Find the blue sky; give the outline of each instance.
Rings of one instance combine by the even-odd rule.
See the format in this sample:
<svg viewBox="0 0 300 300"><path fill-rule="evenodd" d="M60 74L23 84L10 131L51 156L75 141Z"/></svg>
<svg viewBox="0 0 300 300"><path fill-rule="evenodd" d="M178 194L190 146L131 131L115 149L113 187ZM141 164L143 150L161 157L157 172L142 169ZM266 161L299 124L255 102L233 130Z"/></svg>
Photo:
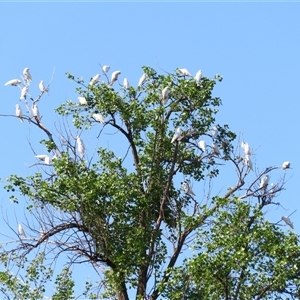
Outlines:
<svg viewBox="0 0 300 300"><path fill-rule="evenodd" d="M24 68L29 66L33 79L30 90L33 95L38 95L38 83L42 79L48 84L55 68L50 94L44 96L39 106L45 124L52 129L60 120L53 110L66 100L77 100L76 85L67 79L65 71L87 80L101 71L98 63L111 65L111 71L121 70L120 82L127 76L132 86L136 85L143 72L141 66L147 66L172 72L177 68L187 68L193 75L201 68L205 77L212 77L217 73L223 75L223 81L217 84L214 94L222 98L223 104L217 118L218 124L228 124L232 130L243 137L255 151L253 162L260 171L271 165L280 166L286 159L291 162L292 169L287 171L286 189L277 199L287 211L280 207L271 207L266 216L274 223L282 216L297 210L292 217L296 233L300 230L300 209L297 188L300 179L298 153L299 92L300 48L300 3L222 3L124 3L1 3L0 34L1 55L0 60L0 77L1 115L14 114L15 104L19 102L19 92L18 88L3 86L8 80L20 77ZM1 152L0 163L0 177L2 181L11 174L29 175L36 169L30 165L36 162L28 141L39 155L46 151L38 141L46 137L34 127L15 118L0 117ZM14 205L10 203L6 191L0 190L3 214L12 215L12 225L24 221L24 205ZM227 186L235 183L234 171L228 169L230 176L214 185L215 190L226 190ZM270 175L272 182L281 176L283 171L277 170ZM85 144L95 136L83 133ZM6 225L0 221L1 231L7 233ZM85 269L86 275L91 270Z"/></svg>

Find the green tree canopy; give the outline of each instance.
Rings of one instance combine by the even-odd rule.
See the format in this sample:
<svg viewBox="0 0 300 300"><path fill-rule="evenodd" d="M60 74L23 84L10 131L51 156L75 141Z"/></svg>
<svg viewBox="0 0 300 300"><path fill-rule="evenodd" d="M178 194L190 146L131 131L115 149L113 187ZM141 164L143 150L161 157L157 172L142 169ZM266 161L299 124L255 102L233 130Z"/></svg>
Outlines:
<svg viewBox="0 0 300 300"><path fill-rule="evenodd" d="M182 69L161 74L149 67L143 67L144 74L137 87L130 86L127 80L122 86L118 80L119 72L114 72L110 80L105 72L87 82L68 73L67 77L77 84L78 101L67 101L55 110L65 122L63 127L55 132L41 119L37 106L50 86L42 87L40 95L34 98L25 93L24 87L29 89L31 82L28 78L17 84L23 92L22 106L27 108L28 115L16 113L19 118L34 125L45 133L45 139L41 141L48 151L47 155L38 155L37 172L27 177L11 175L5 187L16 206L25 197L28 202L27 212L31 220L26 226L26 237L22 235L12 243L2 244L0 257L5 270L0 273L1 291L7 300L12 294L15 299L42 299L46 283L53 275L53 269L45 267L44 261L49 254L56 258L66 253L68 267L78 262L92 265L99 274L97 290L89 281L83 294L91 299L102 298L129 300L134 291L136 299L240 299L300 299L300 259L299 238L294 232L282 230L280 220L275 224L270 223L265 213L267 207L277 205L275 198L284 188L286 173L274 165L261 170L252 163L252 150L247 143L236 141L236 134L231 132L227 124L218 124L216 117L222 100L213 94L214 85L223 78L218 75L211 79L204 77L200 71L195 78ZM69 268L64 268L56 278L56 291L51 299L73 299L74 282ZM223 195L214 188L222 181L221 173L236 171L236 179ZM274 172L282 172L279 181L273 185L269 184L268 175ZM27 279L22 281L13 271L17 268ZM71 115L75 129L70 128L66 121ZM104 138L107 144L100 145Z"/></svg>

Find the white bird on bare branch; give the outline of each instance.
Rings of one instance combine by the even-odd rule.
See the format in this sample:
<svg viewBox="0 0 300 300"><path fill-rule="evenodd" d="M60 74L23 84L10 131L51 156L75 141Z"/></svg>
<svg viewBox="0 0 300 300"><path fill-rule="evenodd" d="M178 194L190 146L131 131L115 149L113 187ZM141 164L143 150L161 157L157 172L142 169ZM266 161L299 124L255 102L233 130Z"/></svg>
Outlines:
<svg viewBox="0 0 300 300"><path fill-rule="evenodd" d="M285 223L285 224L289 226L293 229L294 229L294 228L293 224L288 216L282 216L281 218Z"/></svg>
<svg viewBox="0 0 300 300"><path fill-rule="evenodd" d="M200 140L198 143L198 147L205 153L206 153L206 142L204 140Z"/></svg>
<svg viewBox="0 0 300 300"><path fill-rule="evenodd" d="M21 94L20 99L21 100L25 99L28 92L28 86L24 86L21 90Z"/></svg>
<svg viewBox="0 0 300 300"><path fill-rule="evenodd" d="M212 142L212 146L211 146L213 151L213 155L214 154L218 156L220 155L220 152L218 147L216 143Z"/></svg>
<svg viewBox="0 0 300 300"><path fill-rule="evenodd" d="M77 145L77 149L79 153L81 158L83 158L85 154L85 147L83 142L79 136L76 136Z"/></svg>
<svg viewBox="0 0 300 300"><path fill-rule="evenodd" d="M24 79L28 82L26 83L30 83L32 81L32 77L29 71L29 68L25 68L23 71L23 73Z"/></svg>
<svg viewBox="0 0 300 300"><path fill-rule="evenodd" d="M50 165L51 163L51 158L47 155L36 155L35 157L42 161L44 161L46 165Z"/></svg>
<svg viewBox="0 0 300 300"><path fill-rule="evenodd" d="M147 75L144 73L139 80L138 87L141 87L143 83L147 80Z"/></svg>
<svg viewBox="0 0 300 300"><path fill-rule="evenodd" d="M106 65L105 64L102 68L103 73L105 73L105 74L110 70L110 66Z"/></svg>
<svg viewBox="0 0 300 300"><path fill-rule="evenodd" d="M12 85L12 86L16 86L22 83L21 82L19 79L13 79L9 81L4 84L5 86Z"/></svg>
<svg viewBox="0 0 300 300"><path fill-rule="evenodd" d="M40 115L38 107L35 103L32 107L32 111L33 115L36 120L36 121L40 121L41 117L40 119Z"/></svg>
<svg viewBox="0 0 300 300"><path fill-rule="evenodd" d="M242 142L241 145L242 149L243 148L245 156L246 155L251 155L251 153L250 148L248 143Z"/></svg>
<svg viewBox="0 0 300 300"><path fill-rule="evenodd" d="M26 235L22 226L20 225L22 224L18 224L18 232L20 236L21 237L25 237L26 239Z"/></svg>
<svg viewBox="0 0 300 300"><path fill-rule="evenodd" d="M99 81L100 77L101 77L100 74L96 74L90 81L89 85L93 86L95 84Z"/></svg>
<svg viewBox="0 0 300 300"><path fill-rule="evenodd" d="M169 88L168 86L164 88L163 87L162 94L162 103L164 106L167 102L169 97Z"/></svg>
<svg viewBox="0 0 300 300"><path fill-rule="evenodd" d="M202 77L202 72L200 69L196 74L194 80L195 78L196 83L198 83L199 84Z"/></svg>
<svg viewBox="0 0 300 300"><path fill-rule="evenodd" d="M245 159L245 165L248 166L251 171L253 171L253 166L252 162L250 158L250 155L246 154L248 155L245 155L244 161Z"/></svg>
<svg viewBox="0 0 300 300"><path fill-rule="evenodd" d="M128 89L130 86L130 84L127 78L124 78L123 85L124 88Z"/></svg>
<svg viewBox="0 0 300 300"><path fill-rule="evenodd" d="M286 169L290 168L290 162L289 161L285 161L282 166L282 170L286 170Z"/></svg>
<svg viewBox="0 0 300 300"><path fill-rule="evenodd" d="M118 77L121 73L121 71L117 70L119 71L114 71L111 76L111 83L110 81L109 85L113 85L114 82L117 81Z"/></svg>
<svg viewBox="0 0 300 300"><path fill-rule="evenodd" d="M78 99L80 104L83 105L87 105L87 101L85 97L79 96Z"/></svg>
<svg viewBox="0 0 300 300"><path fill-rule="evenodd" d="M19 104L16 104L15 108L16 106L16 113L15 111L16 116L20 119L21 122L23 122L22 111Z"/></svg>
<svg viewBox="0 0 300 300"><path fill-rule="evenodd" d="M188 194L192 196L196 196L194 192L193 192L190 184L190 180L187 180L181 183L182 184L182 188L186 194Z"/></svg>
<svg viewBox="0 0 300 300"><path fill-rule="evenodd" d="M179 127L178 127L175 132L172 138L171 143L175 143L174 142L181 138L182 133L182 129Z"/></svg>
<svg viewBox="0 0 300 300"><path fill-rule="evenodd" d="M44 83L42 79L39 84L39 88L42 93L45 93L43 92L48 93L49 90L44 86Z"/></svg>
<svg viewBox="0 0 300 300"><path fill-rule="evenodd" d="M264 188L268 185L269 179L269 175L267 174L266 173L265 177L262 178L260 184L260 188Z"/></svg>
<svg viewBox="0 0 300 300"><path fill-rule="evenodd" d="M105 123L104 119L102 115L98 113L96 114L95 112L92 116L95 120L95 121L99 122L103 124L105 124Z"/></svg>
<svg viewBox="0 0 300 300"><path fill-rule="evenodd" d="M182 69L178 69L181 74L185 76L192 76L187 69L183 68Z"/></svg>

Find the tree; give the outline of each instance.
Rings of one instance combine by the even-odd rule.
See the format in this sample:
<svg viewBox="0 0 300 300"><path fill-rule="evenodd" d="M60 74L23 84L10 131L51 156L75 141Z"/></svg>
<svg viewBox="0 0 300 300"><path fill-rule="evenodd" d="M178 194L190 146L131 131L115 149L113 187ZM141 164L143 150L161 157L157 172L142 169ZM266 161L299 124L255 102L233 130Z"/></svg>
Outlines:
<svg viewBox="0 0 300 300"><path fill-rule="evenodd" d="M19 194L28 198L28 212L34 221L26 226L27 238L21 237L15 242L15 247L3 246L1 256L6 268L0 277L3 293L18 296L26 289L33 293L32 284L50 277L53 271L44 268L45 253L55 253L55 258L64 253L68 254L67 266L80 262L92 265L103 277L98 292L91 292L93 286L89 283L84 294L92 299L96 297L124 300L130 299L129 290L134 290L137 299L241 299L281 299L285 297L300 298L300 249L298 236L291 231L282 232L280 220L275 224L268 222L265 212L267 207L280 204L274 200L284 188L286 172L273 165L262 170L253 167L252 158L253 151L246 142L242 142L242 149L227 124L219 125L215 118L222 99L213 95L213 87L223 78L217 74L213 79L203 77L200 71L194 79L186 69L177 69L174 74L166 72L162 75L150 67L143 67L144 74L137 87L130 87L128 80L118 86L119 71L113 73L111 81L103 71L104 82L97 74L88 84L67 72L67 77L78 85L79 102L68 101L57 108L56 112L65 117L72 116L76 134L65 121L63 128L54 133L44 124L36 108L50 84L35 98L25 94L22 101L31 115L22 115L23 120L31 123L44 132L46 139L42 141L50 154L37 156L43 169L28 177L13 175L9 178L6 187L12 201L19 204ZM24 271L30 280L22 285L19 278L10 272L18 259L20 268L31 253L39 253L40 257L35 270L41 270L32 275L32 267ZM57 291L53 299L71 299L74 284L68 267L57 278ZM222 195L212 188L212 183L218 184L221 173L230 168L236 170L236 182ZM94 154L88 155L84 138L86 131L90 131L97 143L109 139L106 147L96 145ZM275 172L282 172L277 184L269 185L268 175ZM24 78L23 83L17 84L24 93L23 87L29 87L30 81ZM125 146L127 151L121 158L120 154ZM33 299L41 299L41 295L34 294ZM92 141L88 148L92 154Z"/></svg>

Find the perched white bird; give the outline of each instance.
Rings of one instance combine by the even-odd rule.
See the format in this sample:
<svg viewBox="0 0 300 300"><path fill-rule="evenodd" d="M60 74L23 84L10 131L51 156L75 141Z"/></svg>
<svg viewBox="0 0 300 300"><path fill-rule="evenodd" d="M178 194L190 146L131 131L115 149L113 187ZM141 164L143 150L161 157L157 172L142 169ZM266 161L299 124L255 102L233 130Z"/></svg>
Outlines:
<svg viewBox="0 0 300 300"><path fill-rule="evenodd" d="M83 158L85 154L85 147L83 143L83 142L79 136L76 136L77 145L77 149L79 153L81 158Z"/></svg>
<svg viewBox="0 0 300 300"><path fill-rule="evenodd" d="M147 79L147 75L144 73L139 80L138 87L142 86L142 85Z"/></svg>
<svg viewBox="0 0 300 300"><path fill-rule="evenodd" d="M293 230L294 228L293 224L288 216L282 216L281 218L286 224L286 225L290 226Z"/></svg>
<svg viewBox="0 0 300 300"><path fill-rule="evenodd" d="M90 81L89 85L91 85L91 86L95 84L99 81L100 77L100 74L96 74Z"/></svg>
<svg viewBox="0 0 300 300"><path fill-rule="evenodd" d="M178 127L175 132L171 141L171 143L175 142L177 140L181 137L182 133L182 129L179 127Z"/></svg>
<svg viewBox="0 0 300 300"><path fill-rule="evenodd" d="M188 180L185 181L180 184L182 184L182 188L186 194L188 194L192 196L196 196L194 192L193 192L191 187L190 185L190 181Z"/></svg>
<svg viewBox="0 0 300 300"><path fill-rule="evenodd" d="M117 70L119 71L114 71L111 76L111 80L110 85L112 85L116 80L117 82L118 77L121 73L121 71Z"/></svg>
<svg viewBox="0 0 300 300"><path fill-rule="evenodd" d="M128 89L130 86L130 84L127 78L124 78L123 85L124 88Z"/></svg>
<svg viewBox="0 0 300 300"><path fill-rule="evenodd" d="M92 116L95 120L95 121L99 122L103 124L105 124L105 122L102 115L98 113L99 114L94 113Z"/></svg>
<svg viewBox="0 0 300 300"><path fill-rule="evenodd" d="M290 168L290 163L291 162L287 161L283 163L282 168L284 170Z"/></svg>
<svg viewBox="0 0 300 300"><path fill-rule="evenodd" d="M47 93L48 91L48 90L44 85L44 83L42 79L39 84L39 88L41 92L43 92Z"/></svg>
<svg viewBox="0 0 300 300"><path fill-rule="evenodd" d="M22 111L19 104L16 104L15 108L16 106L16 112L15 113L18 118L20 118L21 122L23 122L22 113Z"/></svg>
<svg viewBox="0 0 300 300"><path fill-rule="evenodd" d="M45 164L50 165L51 163L51 158L47 155L36 155L37 156L34 156L40 160L45 162Z"/></svg>
<svg viewBox="0 0 300 300"><path fill-rule="evenodd" d="M33 116L34 116L37 121L40 121L41 117L40 119L40 114L38 108L36 104L35 103L32 107Z"/></svg>
<svg viewBox="0 0 300 300"><path fill-rule="evenodd" d="M164 88L163 87L162 94L162 104L166 104L169 97L169 90L168 86Z"/></svg>
<svg viewBox="0 0 300 300"><path fill-rule="evenodd" d="M250 148L248 143L242 142L241 145L242 149L243 148L245 156L246 155L251 155Z"/></svg>
<svg viewBox="0 0 300 300"><path fill-rule="evenodd" d="M18 224L18 232L20 236L21 237L25 237L26 239L26 235L23 228L22 228L21 224Z"/></svg>
<svg viewBox="0 0 300 300"><path fill-rule="evenodd" d="M269 175L267 174L266 176L262 178L260 184L260 188L264 188L268 185L269 179Z"/></svg>
<svg viewBox="0 0 300 300"><path fill-rule="evenodd" d="M87 101L85 97L83 97L79 96L78 99L80 104L83 105L87 105Z"/></svg>
<svg viewBox="0 0 300 300"><path fill-rule="evenodd" d="M22 83L21 82L19 79L13 79L9 81L4 84L5 86L9 85L16 86Z"/></svg>
<svg viewBox="0 0 300 300"><path fill-rule="evenodd" d="M110 67L111 66L106 65L105 64L102 68L103 73L107 73L109 71Z"/></svg>
<svg viewBox="0 0 300 300"><path fill-rule="evenodd" d="M214 126L211 130L212 138L214 139L217 135L218 134L218 130L217 126Z"/></svg>
<svg viewBox="0 0 300 300"><path fill-rule="evenodd" d="M187 76L192 76L187 69L183 68L182 69L178 69L182 75Z"/></svg>
<svg viewBox="0 0 300 300"><path fill-rule="evenodd" d="M200 140L198 143L198 147L204 152L206 152L206 142L204 140Z"/></svg>
<svg viewBox="0 0 300 300"><path fill-rule="evenodd" d="M246 154L248 155L245 155L244 162L245 160L245 165L250 168L251 171L253 171L253 166L252 162L250 158L250 155Z"/></svg>
<svg viewBox="0 0 300 300"><path fill-rule="evenodd" d="M28 86L24 86L21 91L21 92L20 100L24 100L22 99L26 98L26 94L28 93Z"/></svg>
<svg viewBox="0 0 300 300"><path fill-rule="evenodd" d="M196 83L200 83L200 81L202 77L202 72L200 69L196 74L194 80L195 78Z"/></svg>
<svg viewBox="0 0 300 300"><path fill-rule="evenodd" d="M31 75L29 71L29 68L25 68L23 71L23 75L26 81L28 82L32 81L32 79Z"/></svg>
<svg viewBox="0 0 300 300"><path fill-rule="evenodd" d="M220 152L218 147L216 143L212 142L212 147L211 145L214 154L218 156L220 155Z"/></svg>

